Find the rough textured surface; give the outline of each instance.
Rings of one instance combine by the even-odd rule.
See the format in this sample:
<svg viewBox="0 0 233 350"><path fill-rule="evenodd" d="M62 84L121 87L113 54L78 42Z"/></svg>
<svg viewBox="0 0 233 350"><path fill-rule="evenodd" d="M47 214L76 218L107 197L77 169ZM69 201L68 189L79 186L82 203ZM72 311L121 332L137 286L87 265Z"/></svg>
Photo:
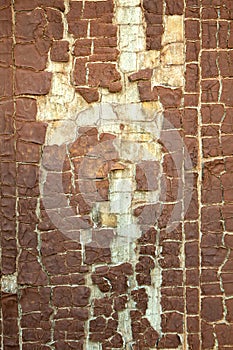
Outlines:
<svg viewBox="0 0 233 350"><path fill-rule="evenodd" d="M233 190L232 171L233 167L232 88L233 8L230 0L95 0L2 0L0 4L0 87L1 271L1 349L36 349L61 350L72 349L89 350L132 349L136 350L163 349L233 349L233 267Z"/></svg>

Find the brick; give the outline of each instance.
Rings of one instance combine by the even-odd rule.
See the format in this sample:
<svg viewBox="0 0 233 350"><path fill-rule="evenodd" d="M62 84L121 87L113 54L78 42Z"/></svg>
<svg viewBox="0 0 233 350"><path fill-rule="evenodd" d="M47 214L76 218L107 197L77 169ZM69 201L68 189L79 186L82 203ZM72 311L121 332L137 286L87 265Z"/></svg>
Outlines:
<svg viewBox="0 0 233 350"><path fill-rule="evenodd" d="M20 164L18 165L17 178L17 185L21 186L22 187L33 188L38 182L38 168L36 165L26 164Z"/></svg>
<svg viewBox="0 0 233 350"><path fill-rule="evenodd" d="M199 263L199 251L197 242L190 242L185 244L185 257L186 255L185 264L188 269L189 268L198 267Z"/></svg>
<svg viewBox="0 0 233 350"><path fill-rule="evenodd" d="M181 128L182 118L182 111L179 110L175 108L173 109L169 109L165 110L164 114L164 118L176 129L180 129Z"/></svg>
<svg viewBox="0 0 233 350"><path fill-rule="evenodd" d="M78 57L79 56L89 56L91 53L92 40L90 39L78 39L75 41L74 50L74 55Z"/></svg>
<svg viewBox="0 0 233 350"><path fill-rule="evenodd" d="M184 8L184 4L183 0L179 0L175 2L170 0L166 0L166 14L169 15L182 15L183 13Z"/></svg>
<svg viewBox="0 0 233 350"><path fill-rule="evenodd" d="M198 333L199 329L199 321L198 317L188 317L187 320L187 329L189 333Z"/></svg>
<svg viewBox="0 0 233 350"><path fill-rule="evenodd" d="M76 88L76 90L85 100L85 101L89 103L96 102L99 100L99 93L97 89L93 88Z"/></svg>
<svg viewBox="0 0 233 350"><path fill-rule="evenodd" d="M141 80L150 80L152 76L152 70L147 68L148 69L141 70L138 72L131 74L128 79L129 79L130 82L133 82Z"/></svg>
<svg viewBox="0 0 233 350"><path fill-rule="evenodd" d="M206 7L204 7L202 11L202 18L205 19L217 19L218 17L218 13L217 8L210 6Z"/></svg>
<svg viewBox="0 0 233 350"><path fill-rule="evenodd" d="M218 102L219 88L220 88L219 81L217 80L204 80L206 81L202 81L202 102ZM227 92L226 90L224 95L224 90L221 96L221 100L225 101ZM230 85L231 84L227 83L226 82L225 87Z"/></svg>
<svg viewBox="0 0 233 350"><path fill-rule="evenodd" d="M117 82L111 82L109 85L109 92L112 93L116 93L121 91L122 89L122 83L119 81L115 81Z"/></svg>
<svg viewBox="0 0 233 350"><path fill-rule="evenodd" d="M185 223L185 230L186 236L186 240L193 239L198 239L199 235L198 227L197 223L187 223L189 222Z"/></svg>
<svg viewBox="0 0 233 350"><path fill-rule="evenodd" d="M227 314L226 318L229 323L232 323L233 319L233 300L231 299L227 300L226 301Z"/></svg>
<svg viewBox="0 0 233 350"><path fill-rule="evenodd" d="M1 68L0 66L0 82L1 80L0 93L1 97L8 97L13 95L13 73L12 68Z"/></svg>
<svg viewBox="0 0 233 350"><path fill-rule="evenodd" d="M46 19L44 11L41 9L34 9L33 11L21 12L17 12L16 15L16 22L15 31L16 41L19 42L29 42L37 38L38 38L39 34L38 27L45 27L46 23Z"/></svg>
<svg viewBox="0 0 233 350"><path fill-rule="evenodd" d="M74 21L81 18L82 10L82 2L76 1L70 1L70 7L69 11L67 15L67 18L68 22L73 21Z"/></svg>
<svg viewBox="0 0 233 350"><path fill-rule="evenodd" d="M64 0L16 0L14 5L16 10L16 11L27 10L32 10L38 6L47 7L47 6L56 8L64 12L65 9L64 4Z"/></svg>
<svg viewBox="0 0 233 350"><path fill-rule="evenodd" d="M215 49L217 46L217 38L216 40L217 32L217 22L213 21L202 22L202 44L204 49Z"/></svg>
<svg viewBox="0 0 233 350"><path fill-rule="evenodd" d="M199 19L200 17L200 8L198 7L187 7L185 13L185 17L188 18L195 19L195 18Z"/></svg>
<svg viewBox="0 0 233 350"><path fill-rule="evenodd" d="M3 327L3 341L4 347L10 347L15 349L20 346L19 345L18 333L19 333L17 321L18 314L17 299L16 295L6 294L8 293L2 293L2 305Z"/></svg>
<svg viewBox="0 0 233 350"><path fill-rule="evenodd" d="M110 84L110 83L121 80L121 77L117 69L115 64L107 63L89 63L88 66L89 71L88 82L92 87L96 87L100 86L101 87L108 88Z"/></svg>
<svg viewBox="0 0 233 350"><path fill-rule="evenodd" d="M217 53L214 51L203 51L202 54L201 58L202 72L202 78L214 78L218 76L217 57Z"/></svg>
<svg viewBox="0 0 233 350"><path fill-rule="evenodd" d="M40 146L36 144L32 143L26 143L22 141L18 141L17 146L17 153L16 157L17 161L33 163L37 163L39 162L40 154Z"/></svg>
<svg viewBox="0 0 233 350"><path fill-rule="evenodd" d="M204 126L203 125L202 130L201 132L203 137L214 136L212 137L217 136L218 136L219 132L219 127L215 125L207 125L209 126Z"/></svg>
<svg viewBox="0 0 233 350"><path fill-rule="evenodd" d="M233 54L230 50L230 52L219 52L219 61L220 73L222 77L228 77L228 78L233 76L233 70L232 66L233 62Z"/></svg>
<svg viewBox="0 0 233 350"><path fill-rule="evenodd" d="M167 271L163 271L163 280L162 285L165 286L177 286L182 285L182 271L168 270Z"/></svg>
<svg viewBox="0 0 233 350"><path fill-rule="evenodd" d="M88 21L84 20L77 20L75 21L71 20L73 21L68 21L68 29L69 33L74 35L75 38L86 38L87 34L88 25Z"/></svg>
<svg viewBox="0 0 233 350"><path fill-rule="evenodd" d="M187 1L187 6L191 7L195 7L199 5L200 5L200 0L187 0L186 3Z"/></svg>
<svg viewBox="0 0 233 350"><path fill-rule="evenodd" d="M149 161L145 161L136 165L136 175L135 179L137 184L137 190L142 191L153 191L157 189L158 189L158 185L157 181L159 173L159 165L157 162Z"/></svg>
<svg viewBox="0 0 233 350"><path fill-rule="evenodd" d="M29 70L21 69L17 69L16 71L15 86L15 91L16 95L26 94L35 95L43 95L47 94L50 90L51 85L52 73L48 72L33 72Z"/></svg>
<svg viewBox="0 0 233 350"><path fill-rule="evenodd" d="M191 348L196 349L200 348L200 342L199 335L197 334L188 334L188 346Z"/></svg>
<svg viewBox="0 0 233 350"><path fill-rule="evenodd" d="M214 283L216 284L202 284L201 289L202 287L202 292L203 296L213 296L222 295L222 292L220 288L220 284L218 283Z"/></svg>
<svg viewBox="0 0 233 350"><path fill-rule="evenodd" d="M222 87L221 101L227 105L228 106L232 106L233 104L233 98L231 92L232 87L233 89L233 79L223 79L222 84L223 84Z"/></svg>
<svg viewBox="0 0 233 350"><path fill-rule="evenodd" d="M5 39L2 38L0 42L0 65L3 66L9 67L12 63L12 39L5 38Z"/></svg>
<svg viewBox="0 0 233 350"><path fill-rule="evenodd" d="M200 26L199 21L195 20L186 20L185 23L185 37L189 40L199 40Z"/></svg>
<svg viewBox="0 0 233 350"><path fill-rule="evenodd" d="M229 30L229 23L228 23L224 21L220 21L219 24L219 30L218 34L219 46L220 48L225 49L230 48L231 44L230 43L228 30ZM230 32L231 34L231 31Z"/></svg>
<svg viewBox="0 0 233 350"><path fill-rule="evenodd" d="M233 327L232 325L220 324L219 325L215 325L217 326L215 327L218 341L219 345L233 345Z"/></svg>
<svg viewBox="0 0 233 350"><path fill-rule="evenodd" d="M185 94L184 97L184 105L185 107L189 106L188 107L192 106L195 107L195 106L197 107L199 103L199 95L197 94Z"/></svg>
<svg viewBox="0 0 233 350"><path fill-rule="evenodd" d="M196 135L197 133L197 122L198 118L197 114L197 110L192 108L193 109L189 108L191 109L185 109L183 117L183 126L185 134L192 135Z"/></svg>
<svg viewBox="0 0 233 350"><path fill-rule="evenodd" d="M227 19L231 20L233 17L233 10L231 1L227 0L224 0L223 3L223 7L221 9L221 18Z"/></svg>
<svg viewBox="0 0 233 350"><path fill-rule="evenodd" d="M80 58L75 60L75 65L73 73L74 84L77 85L86 85L86 67L87 59L85 58Z"/></svg>
<svg viewBox="0 0 233 350"><path fill-rule="evenodd" d="M221 320L223 316L223 302L222 298L212 297L210 298L203 298L202 301L202 311L201 311L203 319L207 321L208 322L215 322Z"/></svg>
<svg viewBox="0 0 233 350"><path fill-rule="evenodd" d="M39 144L43 144L45 140L46 129L47 125L46 123L42 123L34 122L26 123L18 122L16 125L18 137L22 140Z"/></svg>
<svg viewBox="0 0 233 350"><path fill-rule="evenodd" d="M203 347L204 349L213 348L214 346L215 340L213 326L208 324L207 323L203 321L201 325L202 331L201 335Z"/></svg>
<svg viewBox="0 0 233 350"><path fill-rule="evenodd" d="M198 92L199 84L199 70L198 65L194 64L190 64L186 66L186 70L185 74L186 82L185 88L187 92Z"/></svg>
<svg viewBox="0 0 233 350"><path fill-rule="evenodd" d="M162 316L162 326L163 332L167 333L171 332L182 333L183 329L183 319L182 315L174 312L172 313L167 313L163 315Z"/></svg>
<svg viewBox="0 0 233 350"><path fill-rule="evenodd" d="M232 294L233 287L232 289L233 274L231 273L222 273L221 275L223 283L224 293L225 291L226 296L231 296Z"/></svg>
<svg viewBox="0 0 233 350"><path fill-rule="evenodd" d="M60 11L54 9L48 8L46 10L47 20L48 18L48 24L46 28L46 32L49 38L58 40L63 38L63 32L64 28L62 20L62 16L60 12Z"/></svg>
<svg viewBox="0 0 233 350"><path fill-rule="evenodd" d="M42 57L36 49L35 45L31 44L16 44L14 51L15 62L16 66L22 67L25 68L31 68L35 70L44 70L46 66L47 61L47 57L45 55L43 56Z"/></svg>
<svg viewBox="0 0 233 350"><path fill-rule="evenodd" d="M187 302L186 306L187 312L189 315L194 315L199 313L199 292L197 288L186 288L186 300Z"/></svg>
<svg viewBox="0 0 233 350"><path fill-rule="evenodd" d="M186 137L185 139L185 143L187 150L188 153L192 162L192 166L195 167L197 166L198 152L198 147L197 138L195 137ZM193 203L189 203L189 208L186 209L190 209L190 207L192 204ZM193 195L193 201L194 199L194 193ZM195 215L194 212L193 214ZM187 213L186 216L187 218ZM194 209L193 207L192 209ZM190 212L189 214L191 214ZM194 220L194 217L193 218Z"/></svg>
<svg viewBox="0 0 233 350"><path fill-rule="evenodd" d="M0 134L3 135L10 135L14 133L13 126L13 120L14 108L13 101L4 101L0 102Z"/></svg>
<svg viewBox="0 0 233 350"><path fill-rule="evenodd" d="M163 312L168 311L170 311L175 310L180 312L184 312L184 302L183 298L179 297L172 297L162 296L161 303Z"/></svg>
<svg viewBox="0 0 233 350"><path fill-rule="evenodd" d="M92 21L91 23L90 30L90 36L93 37L116 37L117 33L117 26L112 24L108 24L102 23L96 21Z"/></svg>
<svg viewBox="0 0 233 350"><path fill-rule="evenodd" d="M119 52L117 49L107 48L97 48L94 50L94 54L90 56L90 63L91 61L96 62L100 61L105 62L112 61L116 61L118 56L119 56Z"/></svg>
<svg viewBox="0 0 233 350"><path fill-rule="evenodd" d="M148 26L156 24L160 24L160 26L163 22L163 16L160 14L156 14L148 12L145 12L144 14L147 25Z"/></svg>
<svg viewBox="0 0 233 350"><path fill-rule="evenodd" d="M57 62L68 62L69 60L69 42L67 41L54 41L51 48L50 55L51 60Z"/></svg>
<svg viewBox="0 0 233 350"><path fill-rule="evenodd" d="M12 35L12 17L11 8L9 7L1 9L0 10L0 37L3 38L11 37Z"/></svg>
<svg viewBox="0 0 233 350"><path fill-rule="evenodd" d="M19 242L20 246L26 249L28 248L32 248L36 249L38 243L37 238L37 234L35 231L36 227L34 224L30 224L20 223L19 226Z"/></svg>
<svg viewBox="0 0 233 350"><path fill-rule="evenodd" d="M200 43L197 41L187 41L186 48L186 60L187 62L198 61L198 59L200 48Z"/></svg>
<svg viewBox="0 0 233 350"><path fill-rule="evenodd" d="M13 136L12 136L5 135L0 138L0 156L2 157L2 161L3 159L8 160L15 160L15 147L14 142L15 140Z"/></svg>
<svg viewBox="0 0 233 350"><path fill-rule="evenodd" d="M208 267L219 267L224 261L226 257L226 249L219 247L210 247L208 248L202 248L202 266Z"/></svg>
<svg viewBox="0 0 233 350"><path fill-rule="evenodd" d="M163 4L162 0L159 0L155 2L153 1L147 0L143 0L143 8L144 8L146 12L157 14L163 14Z"/></svg>
<svg viewBox="0 0 233 350"><path fill-rule="evenodd" d="M35 286L40 285L46 285L48 281L47 276L47 275L41 268L41 266L37 260L36 251L36 250L28 252L29 251L23 250L20 255L18 265L19 263L19 267L18 283L23 284L30 284ZM32 208L28 208L29 210Z"/></svg>
<svg viewBox="0 0 233 350"><path fill-rule="evenodd" d="M201 108L202 122L205 124L214 123L218 123L222 120L224 113L224 106L221 104L206 104L208 105L203 105Z"/></svg>
<svg viewBox="0 0 233 350"><path fill-rule="evenodd" d="M233 48L233 24L231 21L230 24L230 34L228 40L228 48Z"/></svg>
<svg viewBox="0 0 233 350"><path fill-rule="evenodd" d="M112 14L113 17L113 5L112 1L108 0L109 1L98 1L97 3L95 2L89 2L85 3L83 14L83 18L88 19L93 19L100 18L107 14Z"/></svg>
<svg viewBox="0 0 233 350"><path fill-rule="evenodd" d="M181 341L178 335L176 334L165 334L160 340L158 344L158 348L161 349L173 349L178 347L181 343Z"/></svg>
<svg viewBox="0 0 233 350"><path fill-rule="evenodd" d="M150 81L142 81L138 83L138 87L140 99L142 102L151 101L155 101L159 98L158 97L156 90L152 90L151 83Z"/></svg>
<svg viewBox="0 0 233 350"><path fill-rule="evenodd" d="M232 144L233 140L233 136L231 135L223 135L222 138L222 151L223 155L227 156L231 156L233 151L233 146Z"/></svg>
<svg viewBox="0 0 233 350"><path fill-rule="evenodd" d="M166 88L162 87L158 87L157 90L158 90L158 94L162 103L165 108L175 107L179 107L181 103L182 92L180 88L174 89Z"/></svg>

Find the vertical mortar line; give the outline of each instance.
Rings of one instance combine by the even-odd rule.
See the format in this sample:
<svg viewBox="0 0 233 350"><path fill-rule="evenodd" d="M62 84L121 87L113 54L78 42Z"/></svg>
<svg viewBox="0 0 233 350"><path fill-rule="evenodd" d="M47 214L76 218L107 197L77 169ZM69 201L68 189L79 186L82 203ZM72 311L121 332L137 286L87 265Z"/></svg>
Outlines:
<svg viewBox="0 0 233 350"><path fill-rule="evenodd" d="M16 109L15 86L15 74L16 70L14 52L14 48L16 43L15 34L15 7L14 9L15 2L16 1L12 0L11 4L12 18L12 60L13 76L12 74L13 83L12 81L13 87L13 95L14 113L13 117L14 139L14 144L15 156L17 148L16 144L16 123L15 119ZM15 237L17 246L16 267L16 279L18 276L18 262L21 249L20 249L18 233L19 224L18 219L18 190L16 185L15 192L15 213L16 217L15 230ZM22 350L22 338L21 319L21 315L22 313L19 301L20 296L20 292L18 288L18 283L17 286L17 295L18 317L18 333L19 349ZM15 157L15 161L16 175L17 177L17 170L18 168L16 159Z"/></svg>
<svg viewBox="0 0 233 350"><path fill-rule="evenodd" d="M200 0L200 29L199 39L200 41L200 49L198 57L199 75L199 90L198 113L198 125L197 129L198 137L198 160L197 164L198 176L197 181L198 203L198 215L199 221L198 219L199 240L198 244L199 264L199 283L198 287L199 291L199 333L200 345L200 349L202 348L201 329L201 296L202 298L201 289L201 272L202 274L201 267L201 241L202 237L201 226L201 211L202 207L201 202L202 197L201 193L202 185L202 142L201 135L202 127L201 104L202 90L201 86L202 76L201 59L202 53L202 0Z"/></svg>
<svg viewBox="0 0 233 350"><path fill-rule="evenodd" d="M186 278L185 257L185 247L186 239L184 226L185 214L185 205L184 201L185 195L185 178L184 180L185 175L184 170L185 172L184 157L184 148L183 150L183 156L182 171L183 179L182 179L184 184L183 188L182 211L182 245L183 263L183 284L184 292L183 290L184 296L184 331L183 329L184 334L183 349L186 350L187 348L187 314L186 309L187 311L186 294ZM183 89L183 97L185 93L185 83L186 61L186 45L187 41L185 35L185 23L186 15L185 17L186 9L186 1L184 1L183 23L183 33L184 39L183 37L184 43L183 48L184 52L184 56L185 60L184 65ZM184 114L185 107L184 102L184 98L183 100L183 116ZM181 260L182 262L182 258L181 256Z"/></svg>

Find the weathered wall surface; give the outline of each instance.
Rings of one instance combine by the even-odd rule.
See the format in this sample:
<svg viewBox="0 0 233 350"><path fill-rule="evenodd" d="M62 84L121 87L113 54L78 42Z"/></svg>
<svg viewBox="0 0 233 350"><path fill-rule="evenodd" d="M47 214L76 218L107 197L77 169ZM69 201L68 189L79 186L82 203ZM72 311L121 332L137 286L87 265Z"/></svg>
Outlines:
<svg viewBox="0 0 233 350"><path fill-rule="evenodd" d="M1 348L29 350L102 349L233 349L233 266L232 259L233 239L232 140L233 74L232 67L233 31L233 3L229 0L26 0L0 0L0 85L1 269Z"/></svg>

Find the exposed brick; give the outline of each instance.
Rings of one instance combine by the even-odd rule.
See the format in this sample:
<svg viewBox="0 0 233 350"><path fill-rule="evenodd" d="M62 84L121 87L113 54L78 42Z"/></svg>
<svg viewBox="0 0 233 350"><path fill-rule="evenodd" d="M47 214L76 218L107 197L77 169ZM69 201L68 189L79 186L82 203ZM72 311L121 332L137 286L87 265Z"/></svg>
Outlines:
<svg viewBox="0 0 233 350"><path fill-rule="evenodd" d="M0 95L3 97L8 97L13 95L13 73L12 68L1 68L0 66L0 81L1 79Z"/></svg>
<svg viewBox="0 0 233 350"><path fill-rule="evenodd" d="M56 8L62 11L66 10L65 9L64 4L64 0L16 0L14 6L15 4L15 8L17 11L24 10L32 10L38 6L47 7L47 6Z"/></svg>
<svg viewBox="0 0 233 350"><path fill-rule="evenodd" d="M207 21L202 23L202 44L204 49L212 49L216 48L217 44L216 38L217 34L217 22L211 21Z"/></svg>
<svg viewBox="0 0 233 350"><path fill-rule="evenodd" d="M91 54L91 50L92 40L90 39L78 39L75 41L74 50L74 55L78 57L79 56L89 56Z"/></svg>
<svg viewBox="0 0 233 350"><path fill-rule="evenodd" d="M198 40L199 38L200 26L199 21L195 20L186 20L185 23L185 35L187 39L192 40Z"/></svg>
<svg viewBox="0 0 233 350"><path fill-rule="evenodd" d="M69 43L66 41L54 41L52 45L50 55L52 61L59 62L68 62L69 60L69 53L68 55L69 49Z"/></svg>
<svg viewBox="0 0 233 350"><path fill-rule="evenodd" d="M4 38L11 37L12 33L12 24L11 26L12 21L12 17L11 8L9 7L1 9L0 10L0 34L1 38Z"/></svg>
<svg viewBox="0 0 233 350"><path fill-rule="evenodd" d="M44 95L48 93L50 89L51 83L52 74L48 72L33 72L29 70L19 69L16 70L15 91L17 95L19 95L23 94L38 95Z"/></svg>
<svg viewBox="0 0 233 350"><path fill-rule="evenodd" d="M219 81L217 80L204 80L206 81L202 81L202 102L218 102L219 88L220 88ZM223 92L222 96L222 100L226 99L226 97ZM228 85L230 84L228 83L227 83Z"/></svg>
<svg viewBox="0 0 233 350"><path fill-rule="evenodd" d="M87 34L88 25L88 21L84 20L70 20L70 22L68 18L68 25L69 33L74 35L74 37L79 38L86 38Z"/></svg>
<svg viewBox="0 0 233 350"><path fill-rule="evenodd" d="M175 2L174 2L170 0L166 0L166 14L169 15L181 15L183 14L184 4L183 0L179 0Z"/></svg>
<svg viewBox="0 0 233 350"><path fill-rule="evenodd" d="M189 92L197 92L198 90L199 74L199 70L198 65L194 64L188 64L186 68L186 91Z"/></svg>
<svg viewBox="0 0 233 350"><path fill-rule="evenodd" d="M89 103L93 102L97 102L99 99L99 93L97 89L93 88L76 88L76 91Z"/></svg>
<svg viewBox="0 0 233 350"><path fill-rule="evenodd" d="M203 50L201 59L202 61L202 78L214 78L218 76L217 57L217 53L214 51L204 51Z"/></svg>
<svg viewBox="0 0 233 350"><path fill-rule="evenodd" d="M157 90L158 90L158 94L161 100L161 101L165 108L174 107L179 107L181 103L181 99L182 95L181 89L173 89L161 87L158 87Z"/></svg>
<svg viewBox="0 0 233 350"><path fill-rule="evenodd" d="M87 60L84 58L80 59L76 59L75 61L75 65L73 73L73 77L75 85L86 85L86 66Z"/></svg>
<svg viewBox="0 0 233 350"><path fill-rule="evenodd" d="M111 83L116 81L120 81L121 77L117 69L115 64L107 63L89 63L88 66L89 71L88 82L92 87L103 87L108 88Z"/></svg>
<svg viewBox="0 0 233 350"><path fill-rule="evenodd" d="M200 43L197 41L187 41L186 52L186 58L187 62L198 61L198 57L200 48Z"/></svg>
<svg viewBox="0 0 233 350"><path fill-rule="evenodd" d="M12 47L12 39L10 38L2 38L0 42L0 64L1 66L5 66L9 67L12 63L12 51L11 53Z"/></svg>

